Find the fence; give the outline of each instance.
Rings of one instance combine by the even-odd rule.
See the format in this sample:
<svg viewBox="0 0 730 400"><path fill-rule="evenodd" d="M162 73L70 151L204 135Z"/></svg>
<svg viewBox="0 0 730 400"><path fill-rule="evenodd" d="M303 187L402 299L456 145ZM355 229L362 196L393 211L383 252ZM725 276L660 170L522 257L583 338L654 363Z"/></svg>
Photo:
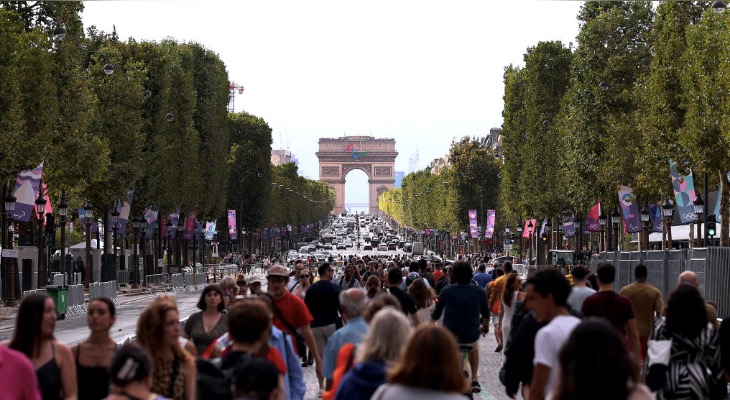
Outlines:
<svg viewBox="0 0 730 400"><path fill-rule="evenodd" d="M200 272L196 274L181 274L179 273L171 275L171 279L172 291L176 293L189 292L198 290L207 284L208 273Z"/></svg>
<svg viewBox="0 0 730 400"><path fill-rule="evenodd" d="M117 292L117 281L109 281L107 282L96 282L90 283L89 288L89 303L97 298L104 297L108 298L116 304Z"/></svg>
<svg viewBox="0 0 730 400"><path fill-rule="evenodd" d="M595 272L595 263L604 261L613 263L616 268L617 273L614 289L618 290L622 287L634 281L634 269L637 265L642 263L647 267L648 273L647 282L661 290L665 298L675 287L679 274L684 271L694 271L700 283L700 291L706 299L715 302L720 317L730 315L730 257L730 248L722 247L711 247L676 250L658 250L627 252L604 252L599 254L592 266Z"/></svg>

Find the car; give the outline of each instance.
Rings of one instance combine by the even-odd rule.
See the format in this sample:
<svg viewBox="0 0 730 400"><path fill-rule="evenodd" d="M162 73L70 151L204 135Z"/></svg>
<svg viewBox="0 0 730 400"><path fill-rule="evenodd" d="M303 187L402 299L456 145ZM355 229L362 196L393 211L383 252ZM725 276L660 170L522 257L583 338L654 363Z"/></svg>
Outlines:
<svg viewBox="0 0 730 400"><path fill-rule="evenodd" d="M393 242L391 242L387 244L387 250L397 250L397 244Z"/></svg>
<svg viewBox="0 0 730 400"><path fill-rule="evenodd" d="M372 246L370 244L366 244L363 248L364 251L373 250Z"/></svg>
<svg viewBox="0 0 730 400"><path fill-rule="evenodd" d="M378 245L378 251L388 251L388 245L386 244L382 244Z"/></svg>
<svg viewBox="0 0 730 400"><path fill-rule="evenodd" d="M370 243L371 241L371 240L370 236L366 236L364 240L365 240L366 243Z"/></svg>
<svg viewBox="0 0 730 400"><path fill-rule="evenodd" d="M412 243L405 243L403 246L403 251L406 252L411 252L412 250Z"/></svg>
<svg viewBox="0 0 730 400"><path fill-rule="evenodd" d="M346 250L347 248L347 246L343 243L338 243L336 246L336 250Z"/></svg>

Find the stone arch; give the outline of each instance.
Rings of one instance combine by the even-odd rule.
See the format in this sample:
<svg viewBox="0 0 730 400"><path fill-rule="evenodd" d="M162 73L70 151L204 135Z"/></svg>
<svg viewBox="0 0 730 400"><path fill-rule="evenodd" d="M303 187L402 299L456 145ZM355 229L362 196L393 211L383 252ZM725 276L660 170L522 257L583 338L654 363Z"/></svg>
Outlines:
<svg viewBox="0 0 730 400"><path fill-rule="evenodd" d="M395 182L394 173L394 162L398 154L395 150L395 139L377 139L371 136L348 136L337 138L319 138L319 150L316 154L319 160L319 168L320 180L328 183L335 193L335 205L332 211L337 214L341 213L345 208L344 200L345 178L350 171L357 169L365 172L368 178L370 214L378 214L378 196L394 186Z"/></svg>

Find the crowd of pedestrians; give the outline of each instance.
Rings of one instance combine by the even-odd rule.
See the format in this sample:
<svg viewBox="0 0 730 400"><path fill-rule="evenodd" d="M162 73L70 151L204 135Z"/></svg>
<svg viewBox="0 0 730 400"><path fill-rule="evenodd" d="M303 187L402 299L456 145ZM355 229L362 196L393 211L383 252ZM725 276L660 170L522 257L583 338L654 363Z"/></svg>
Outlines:
<svg viewBox="0 0 730 400"><path fill-rule="evenodd" d="M676 288L666 295L647 283L648 269L641 264L634 269L635 282L615 291L616 268L605 262L592 271L581 265L571 268L572 283L559 269L531 270L526 277L518 274L507 261L488 272L485 264L476 265L460 260L448 265L404 258L376 259L349 257L339 269L327 262L316 265L296 261L291 268L273 262L266 270L266 292L262 292L262 278L244 274L204 287L197 304L199 311L190 316L182 329L176 300L168 294L156 297L139 316L135 341L119 347L109 335L116 319L114 302L100 297L88 304L89 337L71 348L53 338L56 316L54 299L42 294L27 295L20 304L13 338L0 349L0 381L5 383L0 399L162 399L189 400L201 398L301 400L305 395L304 368L313 368L317 376L317 396L326 400L365 399L462 399L482 390L480 380L500 380L510 398L541 399L726 399L730 343L727 320L719 327L715 306L701 297L697 276L687 271L678 276ZM504 361L497 376L479 376L479 342L492 328Z"/></svg>

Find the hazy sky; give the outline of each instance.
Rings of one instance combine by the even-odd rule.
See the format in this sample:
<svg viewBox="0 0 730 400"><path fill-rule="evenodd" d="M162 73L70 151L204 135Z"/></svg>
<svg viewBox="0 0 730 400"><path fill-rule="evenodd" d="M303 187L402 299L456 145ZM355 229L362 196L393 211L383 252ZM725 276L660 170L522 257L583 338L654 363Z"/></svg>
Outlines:
<svg viewBox="0 0 730 400"><path fill-rule="evenodd" d="M509 64L522 65L525 50L540 41L559 40L566 44L574 42L578 31L577 14L582 3L577 1L523 1L509 0L439 1L373 0L365 2L302 0L208 1L86 1L83 19L85 26L96 25L100 30L111 31L115 25L120 38L156 41L169 37L181 41L195 41L217 53L225 63L231 80L246 87L244 93L236 96L235 107L265 119L273 130L274 148L288 148L297 156L302 175L318 180L318 161L315 155L319 138L362 135L396 139L396 170L408 172L410 156L419 153L418 170L447 153L452 139L467 136L483 136L493 127L502 126L503 68ZM347 201L367 202L365 173L351 173L347 182Z"/></svg>

